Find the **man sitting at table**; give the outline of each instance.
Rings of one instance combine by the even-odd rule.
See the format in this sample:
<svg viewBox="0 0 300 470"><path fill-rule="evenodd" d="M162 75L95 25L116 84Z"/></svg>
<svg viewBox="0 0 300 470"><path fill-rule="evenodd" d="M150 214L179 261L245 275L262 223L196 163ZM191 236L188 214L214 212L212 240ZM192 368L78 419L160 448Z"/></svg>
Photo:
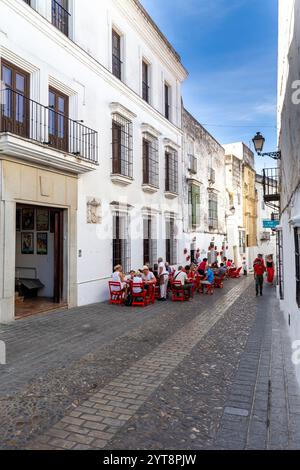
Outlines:
<svg viewBox="0 0 300 470"><path fill-rule="evenodd" d="M116 265L114 268L114 272L112 275L112 281L120 283L120 287L116 286L114 286L112 287L112 291L117 292L121 290L122 291L126 291L126 286L125 277L123 273L123 269L121 265Z"/></svg>
<svg viewBox="0 0 300 470"><path fill-rule="evenodd" d="M141 284L143 282L142 277L142 275L140 271L137 271L134 276L133 280L133 284ZM142 288L140 287L133 287L133 293L137 294L142 292Z"/></svg>
<svg viewBox="0 0 300 470"><path fill-rule="evenodd" d="M217 276L220 277L224 276L226 274L227 270L227 269L224 264L225 263L221 263L219 268L217 272Z"/></svg>
<svg viewBox="0 0 300 470"><path fill-rule="evenodd" d="M205 278L202 282L201 280L202 289L204 289L204 288L212 285L214 281L214 274L211 268L212 267L208 267Z"/></svg>
<svg viewBox="0 0 300 470"><path fill-rule="evenodd" d="M157 284L156 283L156 278L154 274L150 271L149 267L145 265L143 268L142 273L142 279L145 285L146 290L147 289L149 285Z"/></svg>
<svg viewBox="0 0 300 470"><path fill-rule="evenodd" d="M183 268L182 266L179 266L177 271L175 272L173 280L181 282L181 284L188 295L189 300L190 299L192 295L192 289L193 285L192 284L188 282L188 277L186 272Z"/></svg>

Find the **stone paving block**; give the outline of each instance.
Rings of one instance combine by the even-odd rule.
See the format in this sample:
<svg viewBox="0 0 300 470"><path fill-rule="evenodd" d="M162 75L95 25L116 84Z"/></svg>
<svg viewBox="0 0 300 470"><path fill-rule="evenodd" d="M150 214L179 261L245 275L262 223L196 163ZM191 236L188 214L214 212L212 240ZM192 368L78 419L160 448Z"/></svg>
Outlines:
<svg viewBox="0 0 300 470"><path fill-rule="evenodd" d="M73 448L76 444L75 442L69 441L62 439L53 439L51 440L50 440L48 445L54 448L63 449L69 450Z"/></svg>
<svg viewBox="0 0 300 470"><path fill-rule="evenodd" d="M48 430L46 434L47 434L47 436L60 438L63 439L67 438L67 437L70 433L70 432L60 429L54 428L53 426L53 428Z"/></svg>
<svg viewBox="0 0 300 470"><path fill-rule="evenodd" d="M69 425L66 429L66 431L70 431L68 432L73 433L79 434L86 435L89 433L89 429L88 429L73 425Z"/></svg>
<svg viewBox="0 0 300 470"><path fill-rule="evenodd" d="M82 420L85 420L94 422L101 423L106 415L106 413L110 413L108 412L103 412L103 416L102 414L98 416L96 414L92 415L87 415L89 414L83 415L81 416Z"/></svg>
<svg viewBox="0 0 300 470"><path fill-rule="evenodd" d="M80 426L83 424L84 420L85 419L70 417L72 416L65 416L62 420L63 423L72 424Z"/></svg>
<svg viewBox="0 0 300 470"><path fill-rule="evenodd" d="M106 440L96 439L93 442L93 448L98 449L102 449L107 445L107 441Z"/></svg>
<svg viewBox="0 0 300 470"><path fill-rule="evenodd" d="M97 422L91 421L85 421L83 425L83 427L87 429L94 430L104 431L107 427L107 426L108 425Z"/></svg>
<svg viewBox="0 0 300 470"><path fill-rule="evenodd" d="M78 434L72 433L69 437L68 439L76 443L81 444L85 444L87 445L91 444L94 438L90 436Z"/></svg>

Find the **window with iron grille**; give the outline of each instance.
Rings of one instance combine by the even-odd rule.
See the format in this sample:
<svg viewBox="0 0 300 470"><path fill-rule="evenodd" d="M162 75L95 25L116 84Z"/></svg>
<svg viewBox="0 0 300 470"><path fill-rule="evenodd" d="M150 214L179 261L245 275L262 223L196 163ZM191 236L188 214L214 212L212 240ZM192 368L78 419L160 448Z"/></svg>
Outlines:
<svg viewBox="0 0 300 470"><path fill-rule="evenodd" d="M209 197L208 203L209 205L208 210L209 208L208 220L209 224L209 228L214 230L218 229L218 195L210 192L208 197Z"/></svg>
<svg viewBox="0 0 300 470"><path fill-rule="evenodd" d="M165 152L165 191L169 192L178 193L178 155L177 151L170 149Z"/></svg>
<svg viewBox="0 0 300 470"><path fill-rule="evenodd" d="M143 59L142 66L142 96L144 100L148 103L149 103L150 99L150 95L149 76L149 66Z"/></svg>
<svg viewBox="0 0 300 470"><path fill-rule="evenodd" d="M296 299L299 309L300 307L300 239L299 241L300 233L300 229L295 227L294 231L295 241L295 262L296 282Z"/></svg>
<svg viewBox="0 0 300 470"><path fill-rule="evenodd" d="M70 16L69 9L69 1L67 0L52 0L52 24L64 34L67 36L69 35L69 19L71 15Z"/></svg>
<svg viewBox="0 0 300 470"><path fill-rule="evenodd" d="M157 260L157 241L156 224L156 220L154 216L149 215L143 219L143 254L144 264L148 264L153 267Z"/></svg>
<svg viewBox="0 0 300 470"><path fill-rule="evenodd" d="M133 173L132 166L132 154L133 150L132 133L132 123L123 117L118 114L114 114L112 121L112 173L132 178Z"/></svg>
<svg viewBox="0 0 300 470"><path fill-rule="evenodd" d="M171 219L166 220L166 261L173 265L177 264L177 242L175 234L175 219L173 218L169 218Z"/></svg>
<svg viewBox="0 0 300 470"><path fill-rule="evenodd" d="M239 250L241 255L246 253L246 235L244 230L240 230L239 233Z"/></svg>
<svg viewBox="0 0 300 470"><path fill-rule="evenodd" d="M159 187L159 163L158 144L158 140L144 135L143 140L143 184L151 185L157 188Z"/></svg>
<svg viewBox="0 0 300 470"><path fill-rule="evenodd" d="M113 215L113 265L112 270L118 264L122 265L124 272L129 272L131 259L130 246L129 221L129 214L117 211Z"/></svg>
<svg viewBox="0 0 300 470"><path fill-rule="evenodd" d="M188 193L189 207L189 227L191 228L195 228L199 226L200 224L200 188L198 185L192 184L189 187Z"/></svg>
<svg viewBox="0 0 300 470"><path fill-rule="evenodd" d="M122 71L121 50L121 36L114 30L112 30L112 72L114 76L121 80L122 78Z"/></svg>
<svg viewBox="0 0 300 470"><path fill-rule="evenodd" d="M164 89L164 95L165 108L164 110L165 116L169 121L170 119L170 88L168 84L166 83L165 82Z"/></svg>
<svg viewBox="0 0 300 470"><path fill-rule="evenodd" d="M284 281L283 260L283 235L282 230L277 230L276 234L277 240L276 239L277 245L277 261L276 265L277 271L277 285L279 286L279 290L280 298L282 301L284 298Z"/></svg>

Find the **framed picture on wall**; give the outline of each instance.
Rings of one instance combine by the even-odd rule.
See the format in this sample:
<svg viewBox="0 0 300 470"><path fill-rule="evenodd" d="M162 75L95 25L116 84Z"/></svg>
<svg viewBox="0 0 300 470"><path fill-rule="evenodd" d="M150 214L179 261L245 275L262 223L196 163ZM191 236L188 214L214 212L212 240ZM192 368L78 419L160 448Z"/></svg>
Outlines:
<svg viewBox="0 0 300 470"><path fill-rule="evenodd" d="M21 253L24 254L34 254L34 233L30 232L22 232L21 239Z"/></svg>
<svg viewBox="0 0 300 470"><path fill-rule="evenodd" d="M20 231L21 229L21 209L16 209L16 231Z"/></svg>
<svg viewBox="0 0 300 470"><path fill-rule="evenodd" d="M49 210L47 209L40 208L36 210L36 230L39 231L48 231L49 229Z"/></svg>
<svg viewBox="0 0 300 470"><path fill-rule="evenodd" d="M48 233L37 233L37 255L47 255L48 253Z"/></svg>
<svg viewBox="0 0 300 470"><path fill-rule="evenodd" d="M32 208L23 208L22 211L22 230L34 230L34 218L35 210Z"/></svg>

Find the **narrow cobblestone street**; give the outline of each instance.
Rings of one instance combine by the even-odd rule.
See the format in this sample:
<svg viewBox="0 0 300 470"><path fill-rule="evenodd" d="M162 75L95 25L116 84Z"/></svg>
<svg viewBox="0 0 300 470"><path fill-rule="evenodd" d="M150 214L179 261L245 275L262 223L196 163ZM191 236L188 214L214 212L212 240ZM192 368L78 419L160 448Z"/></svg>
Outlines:
<svg viewBox="0 0 300 470"><path fill-rule="evenodd" d="M0 337L7 345L7 366L1 366L0 399L1 449L267 449L300 449L300 395L295 379L286 329L280 314L274 290L267 287L263 298L254 298L253 278L227 281L223 290L217 290L214 296L197 296L194 301L182 305L171 303L154 305L145 309L135 309L102 304L30 318L0 328Z"/></svg>

